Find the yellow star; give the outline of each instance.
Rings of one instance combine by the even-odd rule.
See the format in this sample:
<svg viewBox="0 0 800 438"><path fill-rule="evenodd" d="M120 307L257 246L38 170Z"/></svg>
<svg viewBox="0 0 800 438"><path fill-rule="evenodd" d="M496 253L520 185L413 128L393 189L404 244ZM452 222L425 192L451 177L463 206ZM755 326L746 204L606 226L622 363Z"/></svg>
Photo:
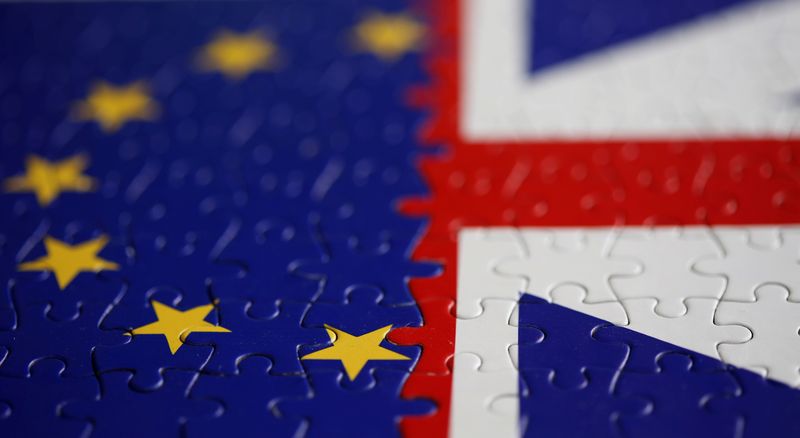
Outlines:
<svg viewBox="0 0 800 438"><path fill-rule="evenodd" d="M151 301L158 321L134 329L130 335L147 335L160 334L164 336L168 343L171 353L175 354L182 345L186 337L193 332L219 332L226 333L231 331L226 328L209 323L204 320L213 308L213 304L198 306L185 311L181 311L156 301Z"/></svg>
<svg viewBox="0 0 800 438"><path fill-rule="evenodd" d="M425 27L407 13L387 14L376 12L369 15L358 24L353 30L356 41L356 45L359 49L371 52L385 61L393 61L410 51L419 49L422 45L425 34Z"/></svg>
<svg viewBox="0 0 800 438"><path fill-rule="evenodd" d="M108 237L103 235L98 238L74 245L70 245L62 241L48 236L43 240L48 254L36 260L20 264L17 268L21 271L53 271L59 287L62 291L80 272L98 272L102 270L116 270L120 268L117 264L96 256L105 246L108 242Z"/></svg>
<svg viewBox="0 0 800 438"><path fill-rule="evenodd" d="M137 81L127 85L118 86L102 81L98 81L93 85L87 98L74 104L73 111L74 117L79 120L95 120L105 132L111 133L115 132L128 121L137 120L151 121L155 119L159 112L159 105L150 97L148 85L142 81Z"/></svg>
<svg viewBox="0 0 800 438"><path fill-rule="evenodd" d="M264 70L274 67L278 50L276 45L259 31L254 31L246 33L237 33L227 30L222 30L215 36L213 40L203 47L197 61L201 69L211 71L219 71L232 79L239 80L258 70Z"/></svg>
<svg viewBox="0 0 800 438"><path fill-rule="evenodd" d="M52 162L32 154L26 160L26 174L12 177L5 180L4 187L7 192L34 192L40 205L46 206L56 199L62 191L87 192L93 191L95 187L95 181L82 173L88 165L88 161L84 156L76 155L58 162Z"/></svg>
<svg viewBox="0 0 800 438"><path fill-rule="evenodd" d="M324 349L305 355L300 359L307 360L337 360L341 361L350 380L354 380L369 360L410 360L410 358L380 346L380 344L391 329L391 324L360 336L354 336L326 324L325 327L333 345Z"/></svg>

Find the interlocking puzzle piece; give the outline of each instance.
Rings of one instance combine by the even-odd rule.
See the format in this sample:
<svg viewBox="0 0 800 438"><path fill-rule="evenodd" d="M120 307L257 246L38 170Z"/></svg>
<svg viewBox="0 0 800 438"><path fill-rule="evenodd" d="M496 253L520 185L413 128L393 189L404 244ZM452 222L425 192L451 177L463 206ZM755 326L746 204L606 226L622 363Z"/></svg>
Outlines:
<svg viewBox="0 0 800 438"><path fill-rule="evenodd" d="M430 375L437 375L445 377L440 382L447 382L447 388L449 392L449 375L452 369L447 366L447 362L451 359L454 350L455 328L455 303L452 298L442 297L434 297L417 301L422 314L422 325L418 327L399 328L390 332L388 336L389 341L401 345L422 345L423 353L415 367L415 372Z"/></svg>
<svg viewBox="0 0 800 438"><path fill-rule="evenodd" d="M483 371L482 357L473 353L457 353L454 357L453 391L451 402L454 406L451 416L451 428L450 433L454 436L488 436L495 434L506 436L515 431L507 429L508 422L502 420L503 412L493 413L487 416L482 411L489 409L492 400L502 394L516 393L519 382L519 376L513 368L503 368ZM470 417L481 417L481 422L469 421ZM463 414L463 418L458 417Z"/></svg>
<svg viewBox="0 0 800 438"><path fill-rule="evenodd" d="M184 299L183 295L175 290L154 288L144 293L128 293L119 305L112 309L99 328L103 330L123 330L129 334L124 344L106 347L100 346L94 350L93 359L98 372L125 370L132 372L131 385L141 390L152 390L163 385L163 369L199 370L208 362L213 350L213 346L203 345L192 345L185 342L175 351L171 351L166 335L156 335L132 334L134 330L160 320L154 308L156 303L182 311L209 304L207 296L196 296L192 299ZM217 322L216 314L212 311L205 320L213 323ZM229 333L215 333L216 335L225 336Z"/></svg>
<svg viewBox="0 0 800 438"><path fill-rule="evenodd" d="M797 420L797 408L800 404L800 391L780 383L766 379L759 375L742 369L730 369L731 374L737 382L738 387L735 394L711 397L706 405L711 412L736 415L740 421L739 436L746 437L787 436L798 436L800 432L800 424Z"/></svg>
<svg viewBox="0 0 800 438"><path fill-rule="evenodd" d="M688 298L684 300L687 307L686 313L676 318L672 318L661 316L655 311L658 301L652 298L622 300L630 322L627 328L662 340L669 343L680 345L688 349L719 360L717 346L722 343L740 343L749 340L752 335L748 329L742 326L720 325L715 324L714 317L715 311L720 302L716 299L698 298ZM681 319L680 324L676 323L675 319Z"/></svg>
<svg viewBox="0 0 800 438"><path fill-rule="evenodd" d="M520 393L519 404L521 437L551 436L598 436L619 437L619 429L617 419L620 414L631 415L644 415L646 406L637 400L628 400L617 397L613 394L614 381L618 378L619 370L588 367L585 371L585 384L577 387L569 389L553 384L553 371L528 369L520 371ZM568 412L573 421L564 421L564 412Z"/></svg>
<svg viewBox="0 0 800 438"><path fill-rule="evenodd" d="M0 332L0 344L8 348L8 355L0 366L0 375L6 375L22 377L27 376L29 364L36 359L46 357L55 357L61 359L66 366L63 376L88 376L94 373L91 356L93 351L100 346L120 345L126 341L123 330L101 330L100 326L110 307L106 304L87 302L80 305L78 318L59 322L49 319L46 314L47 305L29 306L16 309L17 324L13 331Z"/></svg>
<svg viewBox="0 0 800 438"><path fill-rule="evenodd" d="M140 392L129 386L133 374L124 371L104 373L99 376L101 389L99 397L71 401L63 405L62 415L67 418L89 420L92 424L92 433L101 436L135 437L171 435L178 436L188 419L218 416L224 411L217 402L192 400L186 397L198 376L196 372L173 370L167 370L164 374L164 384L155 390ZM136 413L136 421L130 421L132 412Z"/></svg>
<svg viewBox="0 0 800 438"><path fill-rule="evenodd" d="M193 333L183 341L188 345L213 347L213 353L208 363L203 366L203 371L214 374L236 374L237 364L241 357L256 354L269 357L273 362L270 372L276 374L301 374L303 370L299 362L298 349L301 344L321 345L330 341L324 329L304 329L300 326L304 316L310 307L309 303L289 301L274 302L272 315L262 318L254 318L248 314L249 302L240 300L224 300L217 305L217 318L221 326L231 331L222 335L214 333Z"/></svg>
<svg viewBox="0 0 800 438"><path fill-rule="evenodd" d="M131 373L130 386L139 391L151 391L160 388L164 382L164 372L171 369L187 371L198 371L209 361L213 351L212 346L190 345L185 344L175 353L171 352L164 337L159 335L132 335L126 344L107 347L97 347L93 353L94 362L98 372L126 371Z"/></svg>
<svg viewBox="0 0 800 438"><path fill-rule="evenodd" d="M231 299L250 301L251 305L248 310L255 317L269 317L274 311L275 300L288 297L296 301L311 301L320 293L321 287L318 281L295 275L290 272L290 267L296 259L316 254L318 248L303 225L280 218L270 217L263 219L256 215L256 222L243 220L231 232L230 240L215 259L216 264L229 265L237 270L236 275L216 275L211 278L211 292L214 297L222 300Z"/></svg>
<svg viewBox="0 0 800 438"><path fill-rule="evenodd" d="M422 277L434 275L439 268L433 266L409 260L405 252L393 251L386 247L380 247L370 250L357 247L357 240L339 238L321 235L319 244L321 253L320 260L299 260L291 266L292 272L305 277L323 282L323 290L318 300L337 303L342 303L346 300L345 294L349 287L356 285L363 285L378 288L384 292L383 302L387 305L414 304L407 286L407 279L411 277Z"/></svg>
<svg viewBox="0 0 800 438"><path fill-rule="evenodd" d="M191 390L190 399L212 399L222 406L222 414L211 419L189 421L186 429L189 436L196 437L217 437L232 434L239 436L260 436L266 433L277 436L297 435L303 423L297 419L280 418L276 414L275 406L279 399L301 397L311 391L304 376L273 376L270 372L273 363L267 358L260 356L241 357L237 364L237 372L232 375L221 376L201 375Z"/></svg>
<svg viewBox="0 0 800 438"><path fill-rule="evenodd" d="M696 271L709 275L713 275L726 280L725 292L722 298L727 301L756 301L755 290L764 283L777 283L787 286L792 301L800 301L800 282L797 275L800 270L800 235L795 227L785 227L777 235L768 228L764 229L752 228L747 230L731 228L715 229L714 232L722 247L723 254L719 257L700 260L693 265Z"/></svg>
<svg viewBox="0 0 800 438"><path fill-rule="evenodd" d="M721 298L725 288L725 283L721 278L700 275L692 270L692 265L699 259L718 255L719 251L715 244L709 229L699 228L686 228L664 229L660 228L649 230L636 229L620 231L609 254L611 258L637 261L639 268L637 275L612 274L610 283L616 297L621 300L646 297L652 297L658 299L655 311L665 317L677 317L686 313L685 299L690 297L695 298Z"/></svg>
<svg viewBox="0 0 800 438"><path fill-rule="evenodd" d="M341 372L322 371L313 373L308 376L311 391L306 398L298 400L280 400L276 406L280 416L305 418L309 427L305 435L311 437L324 436L397 436L396 423L401 416L430 414L436 409L434 404L424 400L409 400L400 398L400 390L409 373L388 369L375 369L374 373L375 383L365 388L353 389L344 389L340 383L345 377ZM338 409L330 409L334 405Z"/></svg>
<svg viewBox="0 0 800 438"><path fill-rule="evenodd" d="M614 232L607 230L586 230L578 234L566 235L562 232L555 234L545 229L541 230L527 229L519 232L524 244L525 255L522 259L505 261L497 266L497 274L519 276L526 280L525 292L549 299L552 290L565 283L576 284L586 289L587 293L586 302L592 303L618 300L609 284L609 278L615 275L635 275L641 272L641 268L634 260L617 260L610 257L615 237ZM560 237L562 241L569 236L565 244L555 237Z"/></svg>
<svg viewBox="0 0 800 438"><path fill-rule="evenodd" d="M20 307L47 305L47 316L56 321L67 321L78 317L81 304L85 302L116 304L125 293L125 288L118 275L119 265L125 258L125 239L118 236L114 237L78 228L70 231L65 237L51 235L45 232L31 236L22 248L18 248L17 261L14 267L17 271L12 274L9 284L16 305Z"/></svg>
<svg viewBox="0 0 800 438"><path fill-rule="evenodd" d="M661 436L665 437L684 436L736 436L737 419L732 415L707 412L698 414L709 397L735 394L738 388L736 381L728 371L700 371L693 368L693 361L691 357L678 353L669 353L657 358L658 371L654 374L623 371L616 383L614 392L621 397L635 397L649 404L645 415L620 416L619 423L623 436ZM684 416L690 417L692 421L679 421Z"/></svg>
<svg viewBox="0 0 800 438"><path fill-rule="evenodd" d="M471 318L476 317L481 313L480 303L483 298L502 298L513 300L516 296L506 296L503 292L517 293L524 290L526 285L524 279L513 277L499 277L495 269L497 265L509 259L520 258L524 257L524 249L521 242L521 237L516 229L506 229L494 230L490 233L482 229L465 229L460 232L458 238L459 253L457 275L458 294L457 315L463 318Z"/></svg>
<svg viewBox="0 0 800 438"><path fill-rule="evenodd" d="M481 303L483 312L474 318L459 318L456 328L456 335L455 354L466 353L471 353L481 359L480 372L489 372L501 370L513 370L515 361L512 357L511 347L517 343L518 331L516 321L512 321L512 315L517 306L516 300L486 299ZM485 333L493 333L486 337Z"/></svg>
<svg viewBox="0 0 800 438"><path fill-rule="evenodd" d="M525 294L520 303L519 314L519 339L518 366L520 370L535 369L553 371L551 383L561 388L579 388L587 385L586 368L598 368L614 370L622 368L628 356L629 347L622 343L600 342L594 337L595 331L604 326L609 325L608 321L602 320L589 315L580 313L557 304L550 303L540 298Z"/></svg>
<svg viewBox="0 0 800 438"><path fill-rule="evenodd" d="M7 436L64 436L85 436L91 431L90 422L63 418L59 415L61 405L74 399L99 397L100 390L94 376L76 377L67 378L63 373L66 365L62 361L53 357L32 361L28 378L12 378L0 376L0 435Z"/></svg>
<svg viewBox="0 0 800 438"><path fill-rule="evenodd" d="M418 307L411 305L388 306L383 304L384 295L381 290L371 287L356 285L346 289L346 300L344 304L336 304L323 302L313 303L303 319L303 327L322 327L326 324L348 331L364 331L392 324L393 329L412 326L418 326L422 324L422 320Z"/></svg>
<svg viewBox="0 0 800 438"><path fill-rule="evenodd" d="M755 288L756 302L721 302L717 308L714 317L715 324L744 326L752 332L752 339L739 343L723 343L718 346L719 354L722 359L744 367L765 369L767 377L778 380L790 386L800 386L800 302L789 302L790 292L785 285L767 284Z"/></svg>

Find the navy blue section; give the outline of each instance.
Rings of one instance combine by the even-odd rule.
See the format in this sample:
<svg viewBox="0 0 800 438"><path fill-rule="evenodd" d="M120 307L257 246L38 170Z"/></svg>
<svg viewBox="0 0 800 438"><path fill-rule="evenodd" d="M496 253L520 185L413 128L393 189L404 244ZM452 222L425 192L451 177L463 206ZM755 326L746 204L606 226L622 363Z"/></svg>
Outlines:
<svg viewBox="0 0 800 438"><path fill-rule="evenodd" d="M92 399L99 396L99 387L97 381L92 377L65 379L62 375L66 364L57 359L42 359L31 364L30 371L31 376L27 379L0 377L0 428L7 437L40 436L84 436L91 428L90 422L77 420L66 420L59 418L54 407L65 400L76 398ZM27 395L20 398L20 394Z"/></svg>
<svg viewBox="0 0 800 438"><path fill-rule="evenodd" d="M536 0L530 0L529 15L529 70L534 72L673 26L716 12L737 4L747 3L754 0Z"/></svg>
<svg viewBox="0 0 800 438"><path fill-rule="evenodd" d="M285 376L279 379L272 377L271 368L272 363L265 357L251 356L243 359L238 365L237 373L230 376L204 377L194 386L190 397L197 400L221 401L222 414L213 418L191 422L188 426L189 436L216 438L223 436L245 437L266 434L273 436L295 436L304 422L299 418L280 418L272 414L274 400L281 398L296 398L305 397L311 389L305 376ZM228 397L232 393L236 393L238 397Z"/></svg>
<svg viewBox="0 0 800 438"><path fill-rule="evenodd" d="M754 373L726 365L714 359L627 329L611 325L607 322L526 294L520 301L519 322L520 407L523 435L534 437L589 436L628 437L704 437L711 436L732 437L795 436L800 429L796 417L800 409L800 391L765 379ZM627 351L619 367L606 367L619 359L621 348ZM584 378L569 380L566 388L559 379L565 374ZM543 354L554 359L541 358ZM539 348L550 342L546 349Z"/></svg>
<svg viewBox="0 0 800 438"><path fill-rule="evenodd" d="M431 405L398 401L399 389L419 355L419 348L383 345L411 358L407 361L370 361L355 381L341 380L342 364L336 361L300 361L299 355L331 345L323 323L358 335L385 326L420 325L420 316L406 286L408 276L434 273L430 265L410 263L407 256L423 222L398 216L394 206L398 198L426 191L412 163L417 150L415 130L424 115L405 107L407 87L424 81L419 55L413 52L391 63L352 48L349 31L368 11L404 11L408 5L401 0L276 1L260 2L150 2L0 5L0 38L7 43L0 53L0 180L23 173L26 156L33 153L55 161L83 152L90 162L87 172L100 183L96 193L64 193L48 207L39 206L32 194L0 194L0 281L0 436L20 436L19 427L36 427L23 435L60 436L91 423L94 436L174 436L245 432L287 436L306 427L312 435L393 435L399 415L430 411ZM162 110L156 121L127 123L116 133L104 133L95 123L72 121L69 110L99 79L118 84L144 79ZM196 51L223 28L241 31L260 29L275 40L280 52L280 68L236 80L195 68ZM50 274L17 271L17 264L43 256L45 235L75 244L102 234L111 240L99 255L120 265L120 270L81 274L61 291ZM174 355L161 335L124 336L127 331L156 321L153 300L181 310L214 303L207 321L230 329L230 333L192 333ZM53 375L59 387L48 393L29 366L41 357L57 357L65 370ZM281 418L274 406L282 398L297 402L295 414ZM84 393L86 379L100 385L100 393ZM58 412L56 408L66 392L76 400ZM358 289L376 291L376 296L350 296ZM61 417L43 419L48 411Z"/></svg>
<svg viewBox="0 0 800 438"><path fill-rule="evenodd" d="M276 407L283 416L290 418L304 418L308 422L305 437L338 437L347 438L355 436L371 437L400 436L393 424L401 415L422 415L431 413L436 405L426 401L406 400L399 397L403 382L407 379L408 374L397 370L378 369L371 373L373 379L357 387L346 387L342 381L346 380L346 376L328 371L318 371L310 373L309 380L312 390L304 399L280 401Z"/></svg>

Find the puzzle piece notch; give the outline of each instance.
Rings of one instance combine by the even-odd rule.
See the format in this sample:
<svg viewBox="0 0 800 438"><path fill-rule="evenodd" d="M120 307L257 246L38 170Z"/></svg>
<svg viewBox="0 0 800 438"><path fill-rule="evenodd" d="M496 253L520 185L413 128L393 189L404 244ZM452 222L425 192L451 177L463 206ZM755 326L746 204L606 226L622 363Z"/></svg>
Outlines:
<svg viewBox="0 0 800 438"><path fill-rule="evenodd" d="M204 373L227 375L236 374L238 361L241 357L256 354L268 357L274 362L269 372L281 375L301 375L303 371L298 355L298 346L304 344L317 346L329 343L330 339L324 329L318 328L299 329L304 316L310 307L310 303L285 300L274 302L275 311L270 318L253 318L248 315L249 301L231 299L218 302L216 307L218 324L231 331L225 334L196 332L191 334L184 339L184 344L191 346L203 346L214 349L210 359L202 368Z"/></svg>
<svg viewBox="0 0 800 438"><path fill-rule="evenodd" d="M99 397L100 391L95 376L75 377L67 378L64 374L67 365L61 360L54 358L45 358L32 361L30 365L29 376L24 378L0 376L0 433L4 436L52 436L56 434L64 436L82 436L89 433L91 426L89 422L61 418L58 414L61 404L73 399Z"/></svg>
<svg viewBox="0 0 800 438"><path fill-rule="evenodd" d="M752 338L744 342L726 342L718 345L719 356L725 361L747 369L764 368L768 377L794 387L800 386L800 303L789 301L791 294L787 286L776 284L763 284L755 290L756 302L721 302L717 308L714 317L714 324L744 326L752 332Z"/></svg>
<svg viewBox="0 0 800 438"><path fill-rule="evenodd" d="M715 258L707 258L699 260L692 266L695 271L702 274L726 279L726 286L722 299L726 301L756 301L755 292L760 285L771 282L785 285L790 292L790 300L800 302L800 282L798 275L800 264L800 234L795 227L781 228L776 237L774 228L755 227L746 229L726 228L714 229L715 235L722 249L722 254Z"/></svg>
<svg viewBox="0 0 800 438"><path fill-rule="evenodd" d="M667 353L656 358L657 372L643 374L623 371L616 382L614 393L622 398L632 397L636 399L649 401L650 405L646 415L620 416L619 423L623 436L661 436L665 437L682 436L735 436L737 424L735 416L730 414L699 413L709 397L735 394L738 388L737 382L727 370L701 371L694 368L692 357L679 353ZM676 416L690 418L692 421L675 421Z"/></svg>
<svg viewBox="0 0 800 438"><path fill-rule="evenodd" d="M512 368L494 369L490 371L484 371L482 357L474 353L457 353L454 357L453 390L451 401L450 433L454 436L491 436L495 434L499 436L513 436L516 432L515 422L509 422L504 419L510 413L493 411L489 408L495 398L500 395L518 393L519 378L517 372Z"/></svg>
<svg viewBox="0 0 800 438"><path fill-rule="evenodd" d="M587 384L573 388L564 388L553 383L554 371L539 369L520 370L520 397L514 400L520 405L520 435L524 437L549 436L604 436L615 437L620 436L618 424L619 415L636 416L645 415L649 404L641 400L630 398L619 398L613 392L615 382L619 375L619 370L588 367L585 371ZM563 412L569 412L581 421L564 421Z"/></svg>
<svg viewBox="0 0 800 438"><path fill-rule="evenodd" d="M607 321L547 301L532 295L525 295L519 305L519 342L516 365L521 370L544 370L552 373L551 384L563 389L576 389L588 385L586 370L590 368L617 370L622 368L628 356L629 348L625 343L601 342L593 336L598 328L609 325Z"/></svg>
<svg viewBox="0 0 800 438"><path fill-rule="evenodd" d="M797 407L800 403L800 391L776 381L768 380L761 376L743 369L734 369L729 370L736 381L738 386L736 393L710 397L705 405L710 412L736 415L741 425L739 436L746 438L752 438L768 436L800 436L800 425L797 421Z"/></svg>
<svg viewBox="0 0 800 438"><path fill-rule="evenodd" d="M452 298L444 297L435 297L419 300L417 303L422 315L422 323L420 327L403 327L391 331L387 337L389 341L398 345L418 345L422 346L421 356L414 369L415 375L442 376L441 382L447 383L447 390L441 389L449 392L449 379L452 369L446 365L451 358L454 350L455 330L455 303ZM428 380L436 380L432 377ZM442 388L438 384L436 388Z"/></svg>
<svg viewBox="0 0 800 438"><path fill-rule="evenodd" d="M639 265L638 274L629 275L614 273L608 280L616 297L621 300L648 297L657 298L657 303L655 310L659 315L674 318L686 313L685 299L690 298L721 298L725 289L725 281L721 278L700 275L692 270L694 262L705 257L710 257L720 254L709 229L693 227L689 228L643 229L634 228L620 231L609 254L612 259L636 260Z"/></svg>
<svg viewBox="0 0 800 438"><path fill-rule="evenodd" d="M346 378L342 372L318 371L309 374L308 381L312 390L304 399L281 399L275 405L277 415L282 418L304 418L309 426L304 435L311 437L324 436L353 436L354 432L358 436L379 436L396 435L397 418L404 416L422 416L432 414L436 407L432 402L425 400L400 398L400 391L408 376L407 372L388 369L375 369L374 374L374 385L356 388L348 388L342 385L341 381ZM360 421L366 417L384 419L380 421ZM346 406L348 409L330 409L331 406Z"/></svg>
<svg viewBox="0 0 800 438"><path fill-rule="evenodd" d="M480 372L489 372L503 370L513 370L516 360L512 357L513 351L510 347L517 343L519 329L516 321L511 319L518 304L514 300L486 298L481 303L482 313L474 318L458 318L456 329L455 355L466 353L471 353L481 358ZM486 335L491 332L491 336Z"/></svg>
<svg viewBox="0 0 800 438"><path fill-rule="evenodd" d="M189 397L195 400L211 400L220 404L222 411L220 415L207 419L190 420L187 424L187 432L190 437L217 437L232 433L238 436L256 436L267 431L271 434L283 436L295 435L302 426L301 421L279 417L276 413L275 405L280 399L305 396L311 390L304 376L273 376L271 372L272 362L268 357L254 355L241 357L237 362L237 373L225 376L201 375L192 388Z"/></svg>
<svg viewBox="0 0 800 438"><path fill-rule="evenodd" d="M74 400L64 404L62 411L63 417L92 421L93 433L102 436L132 437L168 435L176 436L180 434L187 419L220 416L224 410L217 402L190 400L187 395L198 376L197 372L174 370L165 370L164 375L164 384L154 390L142 391L130 385L133 375L126 371L117 371L99 374L101 392L99 397ZM130 412L137 412L136 421L130 421ZM125 428L120 428L119 424L126 424Z"/></svg>
<svg viewBox="0 0 800 438"><path fill-rule="evenodd" d="M516 299L518 291L524 290L525 283L519 278L498 277L495 271L495 266L505 260L523 256L523 251L517 231L511 228L494 229L490 231L479 228L467 228L460 231L458 238L457 286L458 290L457 314L463 318L473 318L478 316L482 310L480 306L480 301L485 298L495 298Z"/></svg>
<svg viewBox="0 0 800 438"><path fill-rule="evenodd" d="M92 359L92 352L99 346L118 346L128 342L127 338L122 330L106 330L99 327L110 309L109 305L91 302L80 305L80 314L78 318L60 322L53 321L46 316L47 305L33 305L16 309L18 322L14 330L0 333L0 344L8 349L8 354L0 365L0 375L27 377L29 364L36 359L48 357L60 358L66 365L63 376L74 377L89 376L94 374ZM42 343L43 338L48 342Z"/></svg>
<svg viewBox="0 0 800 438"><path fill-rule="evenodd" d="M589 230L577 235L573 233L563 235L558 229L544 230L520 230L526 256L520 259L507 260L497 265L495 270L498 275L523 278L526 282L525 291L548 300L552 299L551 292L559 286L568 283L581 285L587 292L586 302L591 303L615 301L617 297L609 284L609 275L638 275L641 271L641 266L631 260L613 259L609 257L615 237L613 230ZM559 240L566 243L556 243L556 234Z"/></svg>
<svg viewBox="0 0 800 438"><path fill-rule="evenodd" d="M672 318L661 316L655 311L658 301L654 298L623 299L622 304L625 308L630 322L626 328L663 341L667 343L674 344L719 360L718 345L725 342L740 343L745 342L750 339L752 335L749 329L741 326L721 326L714 323L714 314L719 303L717 299L699 298L689 298L685 300L687 310L685 314L676 318ZM676 323L677 318L681 320L680 324Z"/></svg>

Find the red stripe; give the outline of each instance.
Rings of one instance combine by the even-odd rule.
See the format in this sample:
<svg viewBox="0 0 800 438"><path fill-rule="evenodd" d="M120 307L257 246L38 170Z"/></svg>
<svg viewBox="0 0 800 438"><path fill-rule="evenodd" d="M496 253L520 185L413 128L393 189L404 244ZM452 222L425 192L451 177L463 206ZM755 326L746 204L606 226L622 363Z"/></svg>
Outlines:
<svg viewBox="0 0 800 438"><path fill-rule="evenodd" d="M586 141L485 144L467 143L458 135L458 47L459 3L452 0L437 0L430 8L434 43L426 62L432 85L414 93L414 100L433 114L421 134L424 144L445 145L448 153L443 157L424 157L418 165L432 193L429 198L408 200L401 205L404 213L429 216L431 224L412 256L416 260L438 260L445 266L440 277L411 281L411 290L422 309L425 323L423 328L395 330L389 338L397 343L423 345L422 358L403 389L403 397L428 397L439 402L439 411L431 417L402 419L401 428L405 436L447 436L451 381L446 363L453 353L455 319L448 308L455 300L456 270L456 234L462 226L538 225L553 226L704 224L765 224L800 223L800 140L708 140L664 141L638 140L606 142Z"/></svg>

